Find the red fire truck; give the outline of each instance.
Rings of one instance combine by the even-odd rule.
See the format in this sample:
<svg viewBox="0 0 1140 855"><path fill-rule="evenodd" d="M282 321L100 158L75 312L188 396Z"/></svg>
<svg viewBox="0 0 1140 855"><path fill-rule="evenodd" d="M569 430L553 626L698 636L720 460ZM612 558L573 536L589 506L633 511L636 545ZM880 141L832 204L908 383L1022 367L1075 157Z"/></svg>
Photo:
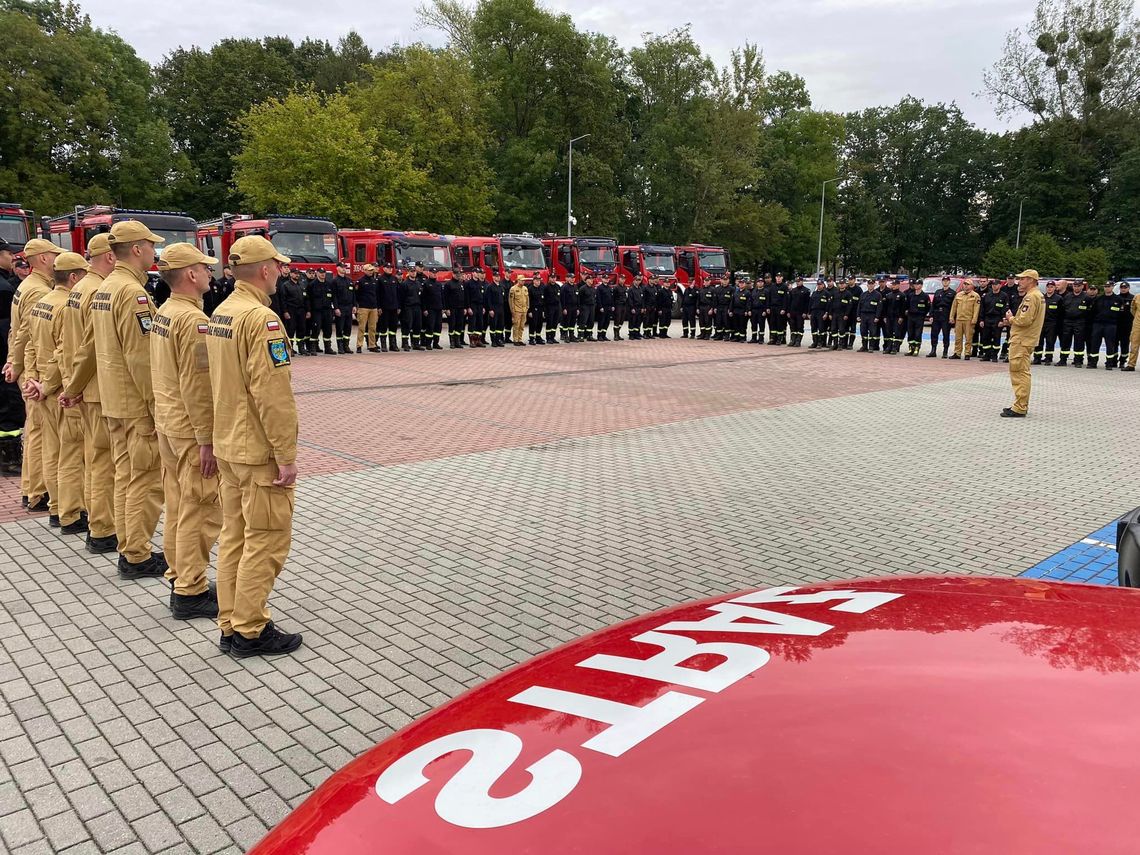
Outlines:
<svg viewBox="0 0 1140 855"><path fill-rule="evenodd" d="M548 237L541 240L548 267L556 280L563 281L577 279L587 274L609 276L613 275L617 264L617 244L614 239L603 237Z"/></svg>
<svg viewBox="0 0 1140 855"><path fill-rule="evenodd" d="M34 212L24 209L17 203L0 202L0 240L7 243L20 248L33 236L35 219Z"/></svg>
<svg viewBox="0 0 1140 855"><path fill-rule="evenodd" d="M651 275L670 284L676 281L675 248L669 245L642 244L633 246L619 246L618 251L618 261L617 274L624 283L629 284L635 275L646 276Z"/></svg>
<svg viewBox="0 0 1140 855"><path fill-rule="evenodd" d="M256 218L249 215L226 213L217 218L198 223L197 236L200 250L211 256L219 259L219 267L227 263L231 245L240 238L252 234L268 237L282 254L291 258L291 267L304 271L322 268L334 275L337 261L337 229L330 220L316 217L279 215L273 214L263 218Z"/></svg>
<svg viewBox="0 0 1140 855"><path fill-rule="evenodd" d="M110 231L114 223L124 220L138 220L148 227L152 232L165 239L165 245L176 242L195 242L196 222L184 212L175 212L120 208L109 206L97 205L93 206L77 206L73 212L53 217L44 217L41 221L42 236L67 250L84 254L90 239L97 234ZM156 249L161 254L161 245Z"/></svg>
<svg viewBox="0 0 1140 855"><path fill-rule="evenodd" d="M687 289L692 284L701 287L711 284L718 284L726 279L730 266L730 253L721 247L699 244L676 247L676 281Z"/></svg>
<svg viewBox="0 0 1140 855"><path fill-rule="evenodd" d="M457 237L451 240L451 252L454 264L465 271L478 272L488 281L512 278L518 273L528 278L537 276L545 282L549 276L541 241L529 234L499 234L492 237Z"/></svg>
<svg viewBox="0 0 1140 855"><path fill-rule="evenodd" d="M452 257L448 239L440 235L424 231L404 231L361 229L344 229L339 232L340 260L349 268L351 280L356 281L364 275L364 266L369 263L378 266L389 264L397 268L397 272L410 270L417 262L423 264L426 269L435 271L441 280L451 279Z"/></svg>

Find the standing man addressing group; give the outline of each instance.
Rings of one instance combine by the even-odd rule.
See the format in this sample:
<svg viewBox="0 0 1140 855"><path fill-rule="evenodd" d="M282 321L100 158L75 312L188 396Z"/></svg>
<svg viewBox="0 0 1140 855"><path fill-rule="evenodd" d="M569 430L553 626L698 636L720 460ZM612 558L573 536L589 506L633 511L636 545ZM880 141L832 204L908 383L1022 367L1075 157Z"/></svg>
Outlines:
<svg viewBox="0 0 1140 855"><path fill-rule="evenodd" d="M103 414L106 418L115 470L114 514L119 553L119 578L132 579L164 575L168 567L164 555L151 551L151 543L161 511L163 492L157 439L155 432L149 341L153 322L153 308L146 289L147 272L155 261L155 246L165 241L137 220L122 220L113 226L107 238L116 261L113 269L91 300L93 348L83 348L60 401L65 408L75 405L98 367Z"/></svg>
<svg viewBox="0 0 1140 855"><path fill-rule="evenodd" d="M218 612L216 595L209 590L206 569L221 526L217 466L213 450L213 410L207 347L208 322L202 308L204 296L210 289L210 265L218 263L188 243L175 243L165 249L158 263L161 275L171 295L155 315L151 341L151 361L155 406L155 422L162 465L166 517L164 549L169 568L166 575L172 586L171 609L174 619L215 618Z"/></svg>
<svg viewBox="0 0 1140 855"><path fill-rule="evenodd" d="M291 384L289 348L280 321L269 307L280 264L290 263L266 238L252 234L233 243L229 257L237 280L232 294L211 316L207 344L214 413L214 448L220 480L222 505L225 509L217 562L218 623L221 633L219 648L237 658L288 654L302 646L301 634L282 633L273 623L266 603L290 549L295 486L298 420Z"/></svg>
<svg viewBox="0 0 1140 855"><path fill-rule="evenodd" d="M1044 298L1038 287L1038 274L1036 270L1028 269L1017 275L1017 288L1021 301L1016 314L1008 310L1003 321L1010 328L1009 343L1009 369L1015 400L1012 406L1002 410L1001 417L1023 418L1027 415L1031 388L1031 357L1039 339L1044 322L1045 310Z"/></svg>

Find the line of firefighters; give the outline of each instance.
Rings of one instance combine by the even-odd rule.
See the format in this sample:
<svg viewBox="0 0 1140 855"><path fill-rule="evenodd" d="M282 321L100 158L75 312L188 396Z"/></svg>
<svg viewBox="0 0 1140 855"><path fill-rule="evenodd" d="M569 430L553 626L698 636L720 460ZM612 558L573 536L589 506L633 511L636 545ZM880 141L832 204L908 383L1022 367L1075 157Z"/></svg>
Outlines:
<svg viewBox="0 0 1140 855"><path fill-rule="evenodd" d="M446 281L421 265L401 277L390 267L365 267L365 275L354 285L340 267L334 277L319 269L311 280L293 268L279 281L273 304L298 355L346 353L351 351L353 318L359 323L355 351L390 352L440 349L445 322L452 348L611 340L620 341L626 325L630 339L668 337L675 302L672 285L652 277L635 276L629 286L600 275L572 283L522 278L493 281L457 268ZM680 289L682 338L801 346L810 324L811 348L852 349L858 333L862 351L918 356L929 323L930 349L925 356L942 358L1008 362L1007 311L1017 312L1021 299L1014 282L964 280L956 292L948 276L933 294L924 293L921 282L871 281L865 289L853 280L819 280L811 290L800 276L790 284L779 274L754 283L741 277L705 287ZM1079 281L1046 284L1046 319L1033 364L1053 364L1097 367L1102 344L1106 352L1105 369L1134 370L1137 346L1129 344L1140 328L1134 321L1140 306L1140 295L1130 295L1128 283L1094 289ZM228 282L223 276L206 301L225 299Z"/></svg>

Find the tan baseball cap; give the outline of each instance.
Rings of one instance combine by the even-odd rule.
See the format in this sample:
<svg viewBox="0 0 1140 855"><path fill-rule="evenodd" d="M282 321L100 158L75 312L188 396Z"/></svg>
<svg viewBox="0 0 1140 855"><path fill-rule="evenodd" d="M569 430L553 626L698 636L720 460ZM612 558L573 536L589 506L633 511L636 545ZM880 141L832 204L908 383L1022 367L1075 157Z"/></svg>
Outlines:
<svg viewBox="0 0 1140 855"><path fill-rule="evenodd" d="M1038 271L1033 269L1027 269L1018 274L1017 274L1015 278L1031 278L1038 281L1039 277Z"/></svg>
<svg viewBox="0 0 1140 855"><path fill-rule="evenodd" d="M54 268L56 272L68 272L78 270L86 271L90 269L88 262L84 257L74 252L67 251L60 254L56 257Z"/></svg>
<svg viewBox="0 0 1140 855"><path fill-rule="evenodd" d="M279 253L270 241L261 235L247 235L234 242L230 249L229 258L229 263L235 265L252 264L270 260L274 260L284 264L290 263L291 259Z"/></svg>
<svg viewBox="0 0 1140 855"><path fill-rule="evenodd" d="M91 238L87 245L88 256L93 258L111 251L110 242L107 233L99 233Z"/></svg>
<svg viewBox="0 0 1140 855"><path fill-rule="evenodd" d="M114 224L109 233L109 244L125 244L140 241L147 241L157 244L165 243L165 239L152 233L146 225L137 220L123 220Z"/></svg>
<svg viewBox="0 0 1140 855"><path fill-rule="evenodd" d="M39 238L34 238L26 242L23 251L24 256L28 258L46 253L60 254L64 252L63 248L47 240Z"/></svg>
<svg viewBox="0 0 1140 855"><path fill-rule="evenodd" d="M368 263L364 265L363 269L365 273L371 273L375 272L376 268L372 263Z"/></svg>
<svg viewBox="0 0 1140 855"><path fill-rule="evenodd" d="M156 265L160 271L177 270L197 264L203 264L212 265L217 263L218 259L206 255L193 245L186 242L177 242L163 249Z"/></svg>

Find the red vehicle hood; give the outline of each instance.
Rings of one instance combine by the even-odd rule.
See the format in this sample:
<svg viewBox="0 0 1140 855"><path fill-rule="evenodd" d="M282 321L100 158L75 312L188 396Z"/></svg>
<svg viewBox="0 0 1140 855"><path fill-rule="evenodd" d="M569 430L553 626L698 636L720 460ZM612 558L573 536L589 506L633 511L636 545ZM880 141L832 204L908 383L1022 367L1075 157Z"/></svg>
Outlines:
<svg viewBox="0 0 1140 855"><path fill-rule="evenodd" d="M603 630L519 665L405 727L334 775L253 850L256 855L384 853L915 853L1135 853L1131 816L1140 794L1140 764L1135 739L1140 721L1140 592L1027 580L936 577L866 581L744 592L671 608Z"/></svg>

